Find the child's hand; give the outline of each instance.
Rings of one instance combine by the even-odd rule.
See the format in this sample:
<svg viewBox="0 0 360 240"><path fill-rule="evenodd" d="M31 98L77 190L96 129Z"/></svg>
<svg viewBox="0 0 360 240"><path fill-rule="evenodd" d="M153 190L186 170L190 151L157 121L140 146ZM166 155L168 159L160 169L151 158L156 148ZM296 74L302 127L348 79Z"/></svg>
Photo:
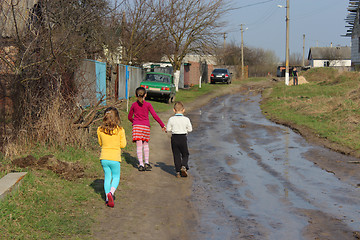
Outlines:
<svg viewBox="0 0 360 240"><path fill-rule="evenodd" d="M163 130L166 134L167 132L165 125L162 129L162 132Z"/></svg>

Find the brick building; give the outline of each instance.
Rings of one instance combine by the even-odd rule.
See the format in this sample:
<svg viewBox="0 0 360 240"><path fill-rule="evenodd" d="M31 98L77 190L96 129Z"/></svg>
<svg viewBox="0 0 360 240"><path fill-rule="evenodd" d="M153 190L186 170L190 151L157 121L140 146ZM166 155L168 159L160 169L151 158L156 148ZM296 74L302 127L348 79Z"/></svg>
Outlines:
<svg viewBox="0 0 360 240"><path fill-rule="evenodd" d="M210 82L210 75L216 64L216 59L214 56L210 55L203 56L197 55L188 55L184 58L183 63L184 61L183 66L184 70L183 71L184 87L186 87L194 85L199 84L200 78L201 75L201 79L202 83L206 83Z"/></svg>

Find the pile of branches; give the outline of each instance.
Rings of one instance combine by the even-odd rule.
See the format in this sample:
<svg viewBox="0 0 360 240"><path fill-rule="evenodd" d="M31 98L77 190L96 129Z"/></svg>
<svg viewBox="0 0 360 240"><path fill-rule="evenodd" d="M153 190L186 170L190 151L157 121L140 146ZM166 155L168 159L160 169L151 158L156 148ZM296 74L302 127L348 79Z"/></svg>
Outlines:
<svg viewBox="0 0 360 240"><path fill-rule="evenodd" d="M104 101L103 96L95 105L90 107L84 108L80 106L81 111L80 112L74 119L72 126L76 128L89 128L91 124L93 124L101 120L102 120L104 111L107 107L111 106L115 107L120 110L124 107L124 102L123 100L112 102L111 102L107 105L102 104Z"/></svg>

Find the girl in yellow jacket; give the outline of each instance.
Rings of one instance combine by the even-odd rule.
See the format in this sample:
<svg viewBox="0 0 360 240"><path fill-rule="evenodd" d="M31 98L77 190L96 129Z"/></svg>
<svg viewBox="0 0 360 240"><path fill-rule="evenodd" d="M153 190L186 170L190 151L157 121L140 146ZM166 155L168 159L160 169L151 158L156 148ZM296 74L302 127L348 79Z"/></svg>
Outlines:
<svg viewBox="0 0 360 240"><path fill-rule="evenodd" d="M110 207L114 207L114 193L119 184L120 176L121 148L124 148L126 145L126 140L125 133L124 129L120 125L120 119L119 114L117 109L113 107L110 107L105 110L103 121L101 126L97 130L98 141L101 147L101 152L100 159L104 172L104 187L106 199L106 205Z"/></svg>

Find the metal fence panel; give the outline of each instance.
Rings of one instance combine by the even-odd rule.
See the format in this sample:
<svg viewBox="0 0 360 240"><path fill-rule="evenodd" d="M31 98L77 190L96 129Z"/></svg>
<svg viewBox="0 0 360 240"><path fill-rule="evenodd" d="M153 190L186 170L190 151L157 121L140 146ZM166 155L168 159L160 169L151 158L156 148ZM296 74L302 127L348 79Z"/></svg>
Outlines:
<svg viewBox="0 0 360 240"><path fill-rule="evenodd" d="M135 92L136 88L140 86L140 84L144 77L144 72L141 68L125 65L123 65L119 64L119 89L118 91L119 95L119 99L127 99L135 95Z"/></svg>
<svg viewBox="0 0 360 240"><path fill-rule="evenodd" d="M119 80L118 78L119 84L118 95L119 99L126 99L126 66L124 65L120 65L119 63L118 67L119 71L118 77L119 75Z"/></svg>
<svg viewBox="0 0 360 240"><path fill-rule="evenodd" d="M129 97L134 96L135 94L135 89L139 87L141 82L143 79L143 73L142 69L135 67L130 67L129 70Z"/></svg>
<svg viewBox="0 0 360 240"><path fill-rule="evenodd" d="M95 61L96 80L96 96L98 101L100 100L102 96L105 96L105 105L106 103L106 97L107 99L106 92L106 63Z"/></svg>
<svg viewBox="0 0 360 240"><path fill-rule="evenodd" d="M93 60L84 60L77 71L75 77L75 84L77 92L76 98L76 102L81 106L88 106L96 104L96 102L100 100L103 95L106 100L106 63L101 62Z"/></svg>
<svg viewBox="0 0 360 240"><path fill-rule="evenodd" d="M76 73L75 81L76 91L77 93L76 98L76 102L81 106L87 106L95 104L96 98L96 79L95 62L83 60L79 68Z"/></svg>

